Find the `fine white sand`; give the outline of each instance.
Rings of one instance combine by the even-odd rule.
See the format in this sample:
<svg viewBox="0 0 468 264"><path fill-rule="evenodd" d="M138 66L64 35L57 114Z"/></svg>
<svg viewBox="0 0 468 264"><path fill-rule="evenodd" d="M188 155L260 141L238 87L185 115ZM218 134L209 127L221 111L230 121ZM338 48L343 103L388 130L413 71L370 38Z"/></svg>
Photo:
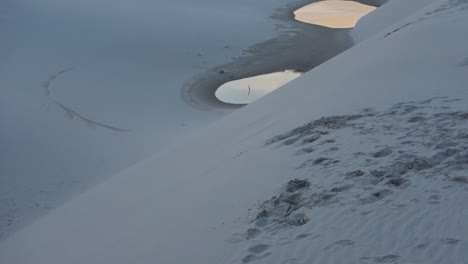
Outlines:
<svg viewBox="0 0 468 264"><path fill-rule="evenodd" d="M331 28L353 28L361 17L376 9L376 7L367 5L352 1L339 1L331 0L329 1L323 1L310 4L299 9L294 12L296 20L303 22Z"/></svg>
<svg viewBox="0 0 468 264"><path fill-rule="evenodd" d="M301 73L289 70L284 70L286 71L266 74L241 79L228 82L220 86L215 93L216 97L223 102L233 104L248 104L273 91L301 75Z"/></svg>
<svg viewBox="0 0 468 264"><path fill-rule="evenodd" d="M468 20L468 3L462 1L432 0L410 16L383 27L380 32L257 101L238 110L174 146L123 171L0 242L0 264L95 264L214 263L219 264L396 263L452 264L465 263L468 258L468 209L468 98L467 51L468 35L464 34ZM18 132L5 125L7 132ZM397 12L392 7L387 13ZM20 165L28 165L21 159Z"/></svg>

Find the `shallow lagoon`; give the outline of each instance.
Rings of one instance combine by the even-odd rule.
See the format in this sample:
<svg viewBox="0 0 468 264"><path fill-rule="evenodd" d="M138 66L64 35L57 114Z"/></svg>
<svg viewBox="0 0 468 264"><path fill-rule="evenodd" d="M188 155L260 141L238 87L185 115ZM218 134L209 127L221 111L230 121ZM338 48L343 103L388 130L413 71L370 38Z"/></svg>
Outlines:
<svg viewBox="0 0 468 264"><path fill-rule="evenodd" d="M298 77L302 74L288 69L284 71L272 73L245 78L228 82L220 86L216 91L215 95L220 101L231 104L248 104L253 102Z"/></svg>
<svg viewBox="0 0 468 264"><path fill-rule="evenodd" d="M305 23L332 28L353 28L360 18L373 11L376 7L359 3L354 1L327 0L312 3L302 7L295 11L294 12L296 21L297 20Z"/></svg>

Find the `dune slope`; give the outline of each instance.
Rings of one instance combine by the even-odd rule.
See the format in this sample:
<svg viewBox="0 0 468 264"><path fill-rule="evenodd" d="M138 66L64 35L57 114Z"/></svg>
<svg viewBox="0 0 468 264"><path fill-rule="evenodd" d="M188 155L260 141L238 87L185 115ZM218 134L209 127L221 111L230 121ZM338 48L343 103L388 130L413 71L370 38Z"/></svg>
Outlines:
<svg viewBox="0 0 468 264"><path fill-rule="evenodd" d="M468 50L468 35L464 34L468 21L468 5L466 1L436 0L429 4L425 3L417 12L396 22L345 52L259 100L235 112L188 140L182 141L171 149L129 168L45 216L0 244L0 263L243 263L461 263L468 258L468 229L465 223L468 213L464 203L468 197ZM384 5L382 9L396 6Z"/></svg>

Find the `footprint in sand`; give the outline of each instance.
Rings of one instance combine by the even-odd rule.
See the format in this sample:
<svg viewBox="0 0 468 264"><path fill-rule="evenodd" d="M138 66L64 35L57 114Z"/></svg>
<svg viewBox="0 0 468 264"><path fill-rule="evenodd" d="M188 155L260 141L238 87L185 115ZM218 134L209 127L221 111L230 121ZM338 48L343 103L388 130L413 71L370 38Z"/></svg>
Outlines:
<svg viewBox="0 0 468 264"><path fill-rule="evenodd" d="M368 263L394 263L398 261L401 257L397 255L384 255L386 256L378 257L363 257L360 259Z"/></svg>
<svg viewBox="0 0 468 264"><path fill-rule="evenodd" d="M257 244L248 248L248 251L255 254L259 254L264 252L272 246L268 244Z"/></svg>
<svg viewBox="0 0 468 264"><path fill-rule="evenodd" d="M429 246L429 243L423 243L416 245L416 246L415 248L420 250L425 249Z"/></svg>
<svg viewBox="0 0 468 264"><path fill-rule="evenodd" d="M456 142L441 142L443 143L438 144L433 148L435 149L444 149L457 146L459 144Z"/></svg>
<svg viewBox="0 0 468 264"><path fill-rule="evenodd" d="M305 234L300 234L295 237L295 240L301 240L307 238L310 240L316 239L317 238L321 236L319 234L315 234L315 235L312 233L303 233Z"/></svg>
<svg viewBox="0 0 468 264"><path fill-rule="evenodd" d="M305 144L313 143L314 142L320 138L320 135L318 134L314 134L314 135L305 139L304 139L302 143Z"/></svg>
<svg viewBox="0 0 468 264"><path fill-rule="evenodd" d="M332 162L330 158L322 157L320 157L318 158L313 161L313 165L327 165L331 163L329 162Z"/></svg>
<svg viewBox="0 0 468 264"><path fill-rule="evenodd" d="M458 243L459 241L460 243L460 240L452 238L444 238L440 239L440 242L446 245L453 245Z"/></svg>
<svg viewBox="0 0 468 264"><path fill-rule="evenodd" d="M322 166L326 166L332 164L338 163L340 161L336 160L332 160L331 158L321 157L318 158L314 160L311 159L304 162L297 168L300 169L307 167L311 164L315 166L322 165Z"/></svg>
<svg viewBox="0 0 468 264"><path fill-rule="evenodd" d="M361 198L361 203L366 204L373 203L383 199L393 193L394 192L388 189L384 189L373 193L367 197L362 199Z"/></svg>
<svg viewBox="0 0 468 264"><path fill-rule="evenodd" d="M425 121L426 119L425 117L421 116L415 116L410 118L406 121L410 123L415 123Z"/></svg>
<svg viewBox="0 0 468 264"><path fill-rule="evenodd" d="M246 239L251 239L256 237L262 232L259 229L254 227L255 228L249 228L246 232Z"/></svg>
<svg viewBox="0 0 468 264"><path fill-rule="evenodd" d="M271 245L265 244L256 244L258 245L251 246L248 250L251 254L248 255L242 259L242 263L249 263L255 260L263 258L268 256L272 254L269 252L265 252L267 249L271 247Z"/></svg>
<svg viewBox="0 0 468 264"><path fill-rule="evenodd" d="M464 67L468 66L468 57L466 58L465 58L461 60L459 62L458 61L456 65L460 67Z"/></svg>
<svg viewBox="0 0 468 264"><path fill-rule="evenodd" d="M378 151L372 154L372 157L377 158L385 157L388 156L394 152L392 150L388 148L384 148L384 149Z"/></svg>
<svg viewBox="0 0 468 264"><path fill-rule="evenodd" d="M303 136L301 135L299 136L298 136L294 138L286 140L283 143L283 145L291 145L295 143L300 140Z"/></svg>
<svg viewBox="0 0 468 264"><path fill-rule="evenodd" d="M300 149L296 154L298 155L307 154L314 152L316 150L313 148L304 148Z"/></svg>
<svg viewBox="0 0 468 264"><path fill-rule="evenodd" d="M345 176L350 177L359 177L364 175L366 173L360 170L354 170L356 171L347 172L345 175Z"/></svg>
<svg viewBox="0 0 468 264"><path fill-rule="evenodd" d="M325 251L330 249L331 248L335 248L351 246L355 244L357 242L350 240L339 240L327 246L323 249Z"/></svg>
<svg viewBox="0 0 468 264"><path fill-rule="evenodd" d="M300 259L294 258L290 258L292 259L288 259L281 262L281 264L296 264L300 263L299 260Z"/></svg>
<svg viewBox="0 0 468 264"><path fill-rule="evenodd" d="M405 187L409 185L409 181L401 177L396 177L388 180L386 184L390 185L394 187Z"/></svg>
<svg viewBox="0 0 468 264"><path fill-rule="evenodd" d="M242 263L249 263L255 260L256 260L256 256L251 254L249 255L248 255L242 259Z"/></svg>
<svg viewBox="0 0 468 264"><path fill-rule="evenodd" d="M438 195L431 195L429 198L429 199L428 203L433 204L440 204L440 196Z"/></svg>

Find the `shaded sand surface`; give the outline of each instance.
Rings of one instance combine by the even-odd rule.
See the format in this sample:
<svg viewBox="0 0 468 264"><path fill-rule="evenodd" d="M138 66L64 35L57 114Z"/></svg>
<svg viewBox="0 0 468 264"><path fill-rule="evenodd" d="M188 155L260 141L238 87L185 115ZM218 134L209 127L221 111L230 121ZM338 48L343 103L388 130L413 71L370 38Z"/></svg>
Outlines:
<svg viewBox="0 0 468 264"><path fill-rule="evenodd" d="M227 111L199 111L182 101L180 94L188 79L199 76L190 82L205 89L184 91L185 97L194 106L205 109L223 109L240 107L221 103L214 95L216 88L232 78L241 78L288 69L307 70L335 55L336 51L324 52L310 43L320 43L319 48L332 43L351 42L345 33L322 34L324 29L295 21L291 12L312 1L302 1L279 10L269 19L276 8L294 0L242 1L220 0L180 1L160 0L153 1L141 0L91 0L69 1L41 0L0 1L0 123L0 240L61 205L66 201L128 166L177 142L225 115ZM242 56L242 50L246 53L240 60L230 58ZM218 74L222 68L227 74Z"/></svg>
<svg viewBox="0 0 468 264"><path fill-rule="evenodd" d="M231 104L247 104L251 103L265 95L273 91L301 75L301 73L289 70L266 74L237 80L225 83L216 90L215 95L220 101Z"/></svg>
<svg viewBox="0 0 468 264"><path fill-rule="evenodd" d="M376 7L362 4L357 2L351 1L327 0L329 1L322 1L310 4L294 11L295 19L302 22L326 27L333 28L353 28L359 19L376 9Z"/></svg>
<svg viewBox="0 0 468 264"><path fill-rule="evenodd" d="M376 35L274 92L226 117L190 140L182 141L172 149L132 167L54 211L0 244L0 263L17 264L87 263L138 264L171 263L242 263L263 264L335 263L464 263L468 256L468 237L466 201L468 197L467 175L468 167L468 96L466 67L459 63L467 57L468 35L462 34L468 21L466 5L437 1L436 5L431 5L406 18L386 26ZM410 21L418 21L386 37L387 33L404 26Z"/></svg>
<svg viewBox="0 0 468 264"><path fill-rule="evenodd" d="M271 17L275 22L278 35L271 39L252 46L243 52L243 56L234 58L229 62L213 68L187 81L184 86L181 93L182 99L193 107L203 110L226 110L238 108L242 105L225 104L216 98L215 91L224 83L234 80L291 69L303 72L310 70L337 55L353 45L352 39L349 35L349 29L331 29L303 23L295 20L293 12L303 6L313 1L299 1L275 10ZM363 0L362 3L378 6L378 2L373 0Z"/></svg>
<svg viewBox="0 0 468 264"><path fill-rule="evenodd" d="M227 62L233 57L241 56L242 51L254 44L271 38L277 34L274 23L269 18L274 9L295 0L242 1L220 0L180 0L176 1L164 0L91 0L69 1L41 0L9 0L0 2L0 147L0 240L64 203L71 198L119 171L148 156L157 153L224 116L225 112L199 111L186 104L179 95L186 80Z"/></svg>

